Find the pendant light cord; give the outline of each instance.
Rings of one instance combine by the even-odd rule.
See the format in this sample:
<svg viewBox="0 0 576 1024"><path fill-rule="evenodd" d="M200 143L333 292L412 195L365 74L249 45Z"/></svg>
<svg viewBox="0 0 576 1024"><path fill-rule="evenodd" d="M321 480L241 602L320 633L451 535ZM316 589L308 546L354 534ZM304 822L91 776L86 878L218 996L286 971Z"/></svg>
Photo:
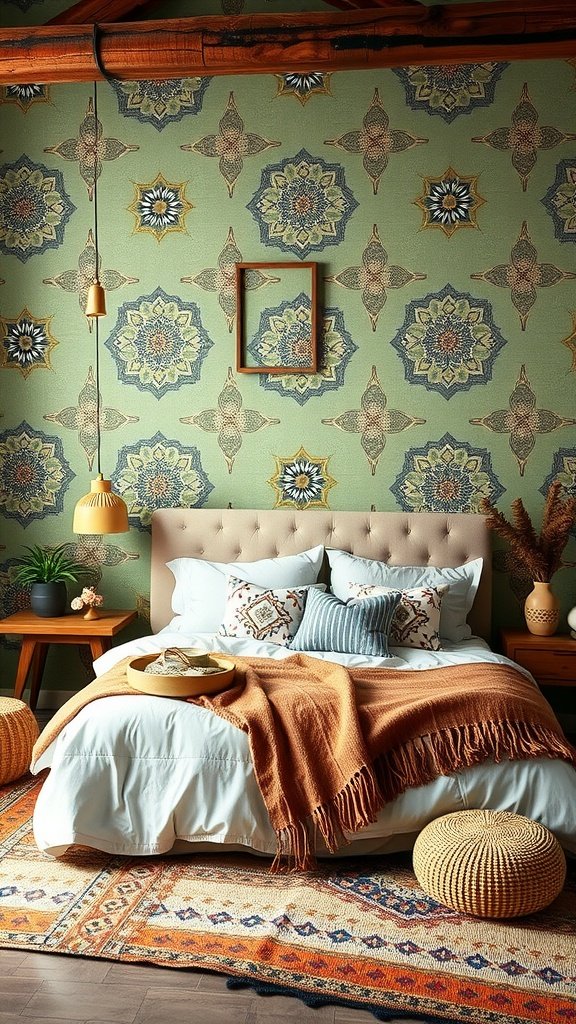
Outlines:
<svg viewBox="0 0 576 1024"><path fill-rule="evenodd" d="M98 142L98 118L97 95L97 84L95 79L93 86L93 102L94 124L94 149L93 172L94 176L93 191L94 213L94 233L95 255L95 281L99 281L99 255L98 232L98 191L97 187L98 165L98 158L97 154Z"/></svg>
<svg viewBox="0 0 576 1024"><path fill-rule="evenodd" d="M100 392L99 369L99 328L98 317L96 317L95 330L95 370L96 392L96 429L97 451L97 474L101 476L101 440L100 417Z"/></svg>
<svg viewBox="0 0 576 1024"><path fill-rule="evenodd" d="M98 232L98 192L97 181L98 161L97 152L98 130L97 83L94 79L93 88L94 128L94 182L93 191L94 213L95 276L95 281L99 281L99 255ZM99 360L99 316L95 316L95 371L96 393L96 428L97 450L97 474L101 476L101 439L100 416L100 383Z"/></svg>

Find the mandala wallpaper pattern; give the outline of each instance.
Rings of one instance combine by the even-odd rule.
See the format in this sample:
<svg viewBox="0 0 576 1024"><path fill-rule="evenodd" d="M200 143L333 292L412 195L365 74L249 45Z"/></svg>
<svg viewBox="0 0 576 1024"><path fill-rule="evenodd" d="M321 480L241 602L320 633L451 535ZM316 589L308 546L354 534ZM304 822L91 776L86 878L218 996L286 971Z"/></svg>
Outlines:
<svg viewBox="0 0 576 1024"><path fill-rule="evenodd" d="M548 484L559 478L567 493L576 493L576 117L574 63L558 60L343 72L200 77L167 82L99 83L97 123L89 84L5 87L0 91L0 610L7 615L26 602L12 575L24 543L64 544L99 569L106 605L141 608L140 629L145 632L149 584L151 511L161 505L359 509L475 509L485 495L506 513L518 495L538 523ZM317 374L242 374L235 372L235 262L304 262L318 264L319 365ZM99 324L101 466L128 503L131 531L117 539L76 537L72 532L73 505L89 488L96 447L95 337L82 311L94 268L92 151L97 155L100 275L107 290L108 315ZM494 628L519 624L526 583L495 540ZM58 0L13 0L2 8L18 25L46 20L66 5ZM576 597L576 536L554 583L565 614ZM286 319L284 305L266 299L275 272L265 266L246 279L261 303ZM245 13L270 7L259 0L205 0L209 13ZM0 661L12 675L16 650L0 641ZM48 685L58 685L59 651L54 660ZM299 8L325 10L321 0L303 0Z"/></svg>

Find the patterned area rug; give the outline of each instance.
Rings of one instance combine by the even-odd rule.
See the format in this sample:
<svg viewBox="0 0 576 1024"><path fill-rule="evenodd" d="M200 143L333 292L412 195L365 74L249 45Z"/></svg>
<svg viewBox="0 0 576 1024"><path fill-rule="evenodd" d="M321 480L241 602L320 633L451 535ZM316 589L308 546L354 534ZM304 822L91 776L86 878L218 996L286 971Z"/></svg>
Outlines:
<svg viewBox="0 0 576 1024"><path fill-rule="evenodd" d="M158 964L164 967L209 969L230 976L230 984L252 984L256 989L296 995L312 1005L337 1004L369 1010L380 1020L403 1017L463 1024L519 1024L526 1021L576 1022L576 874L572 869L566 889L549 910L527 918L492 923L464 916L440 906L418 889L409 856L333 861L305 875L270 875L267 862L250 856L123 858L77 848L58 861L39 853L33 839L31 817L40 782L27 778L15 786L0 788L0 947Z"/></svg>

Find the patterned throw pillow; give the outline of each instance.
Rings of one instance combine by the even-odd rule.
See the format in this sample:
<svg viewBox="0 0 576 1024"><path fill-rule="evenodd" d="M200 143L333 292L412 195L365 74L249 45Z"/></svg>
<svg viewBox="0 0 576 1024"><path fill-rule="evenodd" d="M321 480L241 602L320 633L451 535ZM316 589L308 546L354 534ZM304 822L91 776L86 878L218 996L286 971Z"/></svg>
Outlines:
<svg viewBox="0 0 576 1024"><path fill-rule="evenodd" d="M218 631L218 635L232 637L248 637L256 640L285 645L292 640L298 629L303 615L307 596L310 586L296 587L273 590L266 589L233 576L228 576L227 585L227 599L223 622ZM317 584L313 587L325 589L324 584Z"/></svg>
<svg viewBox="0 0 576 1024"><path fill-rule="evenodd" d="M439 630L442 598L448 589L448 584L403 590L400 601L396 608L389 635L389 644L393 646L417 648L427 650L436 651L441 649ZM371 584L348 583L349 598L360 599L382 595L393 591L389 588Z"/></svg>
<svg viewBox="0 0 576 1024"><path fill-rule="evenodd" d="M372 656L389 657L388 644L388 635L394 612L401 596L399 591L390 591L384 595L343 602L332 594L310 589L302 622L294 639L289 645L291 649L302 651L320 651L350 653Z"/></svg>

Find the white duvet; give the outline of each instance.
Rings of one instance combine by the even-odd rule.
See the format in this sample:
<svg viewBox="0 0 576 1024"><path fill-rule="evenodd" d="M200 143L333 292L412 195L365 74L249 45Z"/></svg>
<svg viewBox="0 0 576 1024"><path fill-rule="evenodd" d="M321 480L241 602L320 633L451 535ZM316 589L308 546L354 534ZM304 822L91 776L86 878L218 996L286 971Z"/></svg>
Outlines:
<svg viewBox="0 0 576 1024"><path fill-rule="evenodd" d="M72 844L82 844L115 854L135 855L231 848L271 855L275 852L275 837L254 776L246 734L205 709L178 700L140 695L107 697L90 703L69 723L35 765L34 772L51 767L34 810L34 835L39 848L57 857ZM426 823L443 814L469 807L511 810L526 815L551 829L566 849L576 854L576 770L560 760L540 759L530 761L485 763L410 790L383 808L376 822L355 835L342 854L373 853L412 848L413 840ZM115 647L94 662L97 676L126 656L155 651L171 646L194 646L236 654L281 658L289 656L292 651L276 645L190 633L179 628L176 619L163 632ZM476 637L438 652L392 647L392 660L329 653L315 655L347 665L420 669L473 662L507 662Z"/></svg>

